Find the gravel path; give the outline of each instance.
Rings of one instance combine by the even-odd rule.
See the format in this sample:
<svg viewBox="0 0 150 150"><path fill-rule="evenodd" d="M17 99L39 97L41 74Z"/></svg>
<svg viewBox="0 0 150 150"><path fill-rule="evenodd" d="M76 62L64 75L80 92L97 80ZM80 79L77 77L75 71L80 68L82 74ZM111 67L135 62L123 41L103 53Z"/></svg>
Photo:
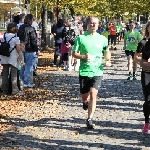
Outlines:
<svg viewBox="0 0 150 150"><path fill-rule="evenodd" d="M140 68L138 68L138 72L137 81L127 81L127 67L125 54L121 49L122 45L118 45L119 50L112 51L112 55L113 59L112 63L112 67L105 68L102 85L98 95L97 108L94 117L95 129L90 131L86 129L85 121L87 116L87 111L83 111L79 92L78 75L76 72L60 71L49 71L45 73L46 82L40 84L40 87L36 89L37 91L45 88L46 92L43 92L43 97L40 97L38 101L32 103L33 104L22 109L21 115L16 116L9 118L14 126L11 130L3 133L0 137L0 150L14 149L19 150L150 150L150 136L145 136L141 134L142 124L144 120L142 110L143 98L140 80ZM49 96L46 96L47 92Z"/></svg>

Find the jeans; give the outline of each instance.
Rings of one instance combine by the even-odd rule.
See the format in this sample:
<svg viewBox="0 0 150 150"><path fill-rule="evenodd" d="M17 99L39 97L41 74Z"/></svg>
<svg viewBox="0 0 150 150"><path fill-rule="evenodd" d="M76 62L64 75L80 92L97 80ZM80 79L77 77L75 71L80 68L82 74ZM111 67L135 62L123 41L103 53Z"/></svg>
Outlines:
<svg viewBox="0 0 150 150"><path fill-rule="evenodd" d="M22 67L20 71L20 77L23 81L24 84L27 85L32 83L31 79L33 78L30 76L33 76L33 72L34 58L36 54L36 52L23 52L24 59L25 63L25 66Z"/></svg>
<svg viewBox="0 0 150 150"><path fill-rule="evenodd" d="M37 68L38 62L38 55L36 53L33 60L33 70L34 72Z"/></svg>

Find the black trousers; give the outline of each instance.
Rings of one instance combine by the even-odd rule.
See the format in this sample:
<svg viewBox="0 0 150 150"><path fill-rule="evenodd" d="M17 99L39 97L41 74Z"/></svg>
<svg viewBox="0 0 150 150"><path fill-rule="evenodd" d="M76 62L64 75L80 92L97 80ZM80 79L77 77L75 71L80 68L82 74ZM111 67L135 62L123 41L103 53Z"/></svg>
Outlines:
<svg viewBox="0 0 150 150"><path fill-rule="evenodd" d="M55 66L57 63L57 59L59 55L58 56L58 52L61 46L61 43L56 43L55 46L54 58L54 62ZM59 65L59 67L62 63L63 65L63 62L62 57L64 56L60 56Z"/></svg>
<svg viewBox="0 0 150 150"><path fill-rule="evenodd" d="M143 105L143 111L145 118L145 123L149 123L150 108L150 72L148 72L142 71L141 74L141 81L143 92L144 97L145 101Z"/></svg>
<svg viewBox="0 0 150 150"><path fill-rule="evenodd" d="M116 35L110 35L111 45L116 45L116 41L117 37Z"/></svg>

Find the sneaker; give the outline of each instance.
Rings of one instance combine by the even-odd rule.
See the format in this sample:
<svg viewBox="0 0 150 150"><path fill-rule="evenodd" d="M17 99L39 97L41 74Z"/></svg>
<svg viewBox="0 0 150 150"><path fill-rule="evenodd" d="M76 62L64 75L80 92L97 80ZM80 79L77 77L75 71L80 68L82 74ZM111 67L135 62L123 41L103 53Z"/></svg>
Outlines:
<svg viewBox="0 0 150 150"><path fill-rule="evenodd" d="M16 95L21 96L23 95L23 92L20 91L16 93L12 93L12 95Z"/></svg>
<svg viewBox="0 0 150 150"><path fill-rule="evenodd" d="M131 82L132 78L132 75L129 75L127 79L128 80L130 80Z"/></svg>
<svg viewBox="0 0 150 150"><path fill-rule="evenodd" d="M65 70L68 70L68 67L66 66L65 65L63 69Z"/></svg>
<svg viewBox="0 0 150 150"><path fill-rule="evenodd" d="M24 88L32 88L36 85L34 84L27 84L29 85L24 84Z"/></svg>
<svg viewBox="0 0 150 150"><path fill-rule="evenodd" d="M68 68L68 71L70 71L74 70L74 66L72 66Z"/></svg>
<svg viewBox="0 0 150 150"><path fill-rule="evenodd" d="M112 45L110 49L111 49L112 51L113 47Z"/></svg>
<svg viewBox="0 0 150 150"><path fill-rule="evenodd" d="M10 95L10 93L8 92L2 91L1 94L4 95Z"/></svg>
<svg viewBox="0 0 150 150"><path fill-rule="evenodd" d="M88 129L94 129L94 125L92 119L90 117L89 120L88 118L86 122L87 128Z"/></svg>
<svg viewBox="0 0 150 150"><path fill-rule="evenodd" d="M135 74L133 77L134 82L135 81L137 80Z"/></svg>
<svg viewBox="0 0 150 150"><path fill-rule="evenodd" d="M64 67L63 63L62 65L61 63L60 67Z"/></svg>
<svg viewBox="0 0 150 150"><path fill-rule="evenodd" d="M83 102L83 109L86 110L88 109L88 102Z"/></svg>
<svg viewBox="0 0 150 150"><path fill-rule="evenodd" d="M35 71L33 71L33 76L38 76L37 72Z"/></svg>
<svg viewBox="0 0 150 150"><path fill-rule="evenodd" d="M53 64L53 67L56 67L56 64Z"/></svg>
<svg viewBox="0 0 150 150"><path fill-rule="evenodd" d="M149 124L147 123L145 124L143 124L143 126L142 133L145 134L149 134Z"/></svg>

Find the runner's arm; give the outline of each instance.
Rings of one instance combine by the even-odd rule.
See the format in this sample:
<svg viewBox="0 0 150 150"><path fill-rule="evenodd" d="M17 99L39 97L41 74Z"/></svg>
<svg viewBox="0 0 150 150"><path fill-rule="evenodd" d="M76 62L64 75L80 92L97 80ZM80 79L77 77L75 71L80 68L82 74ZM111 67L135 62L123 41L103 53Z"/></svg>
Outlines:
<svg viewBox="0 0 150 150"><path fill-rule="evenodd" d="M124 39L124 50L126 50L126 39Z"/></svg>
<svg viewBox="0 0 150 150"><path fill-rule="evenodd" d="M82 55L79 53L74 51L72 54L73 57L77 59L82 59L86 60L88 57L86 53L86 55Z"/></svg>
<svg viewBox="0 0 150 150"><path fill-rule="evenodd" d="M139 64L140 64L142 53L139 53L135 52L134 58L134 62L138 63Z"/></svg>
<svg viewBox="0 0 150 150"><path fill-rule="evenodd" d="M108 49L107 51L104 51L104 57L106 61L106 62L110 62L111 57L111 53Z"/></svg>
<svg viewBox="0 0 150 150"><path fill-rule="evenodd" d="M142 59L140 63L140 66L145 70L150 70L150 62L149 62L146 60Z"/></svg>

